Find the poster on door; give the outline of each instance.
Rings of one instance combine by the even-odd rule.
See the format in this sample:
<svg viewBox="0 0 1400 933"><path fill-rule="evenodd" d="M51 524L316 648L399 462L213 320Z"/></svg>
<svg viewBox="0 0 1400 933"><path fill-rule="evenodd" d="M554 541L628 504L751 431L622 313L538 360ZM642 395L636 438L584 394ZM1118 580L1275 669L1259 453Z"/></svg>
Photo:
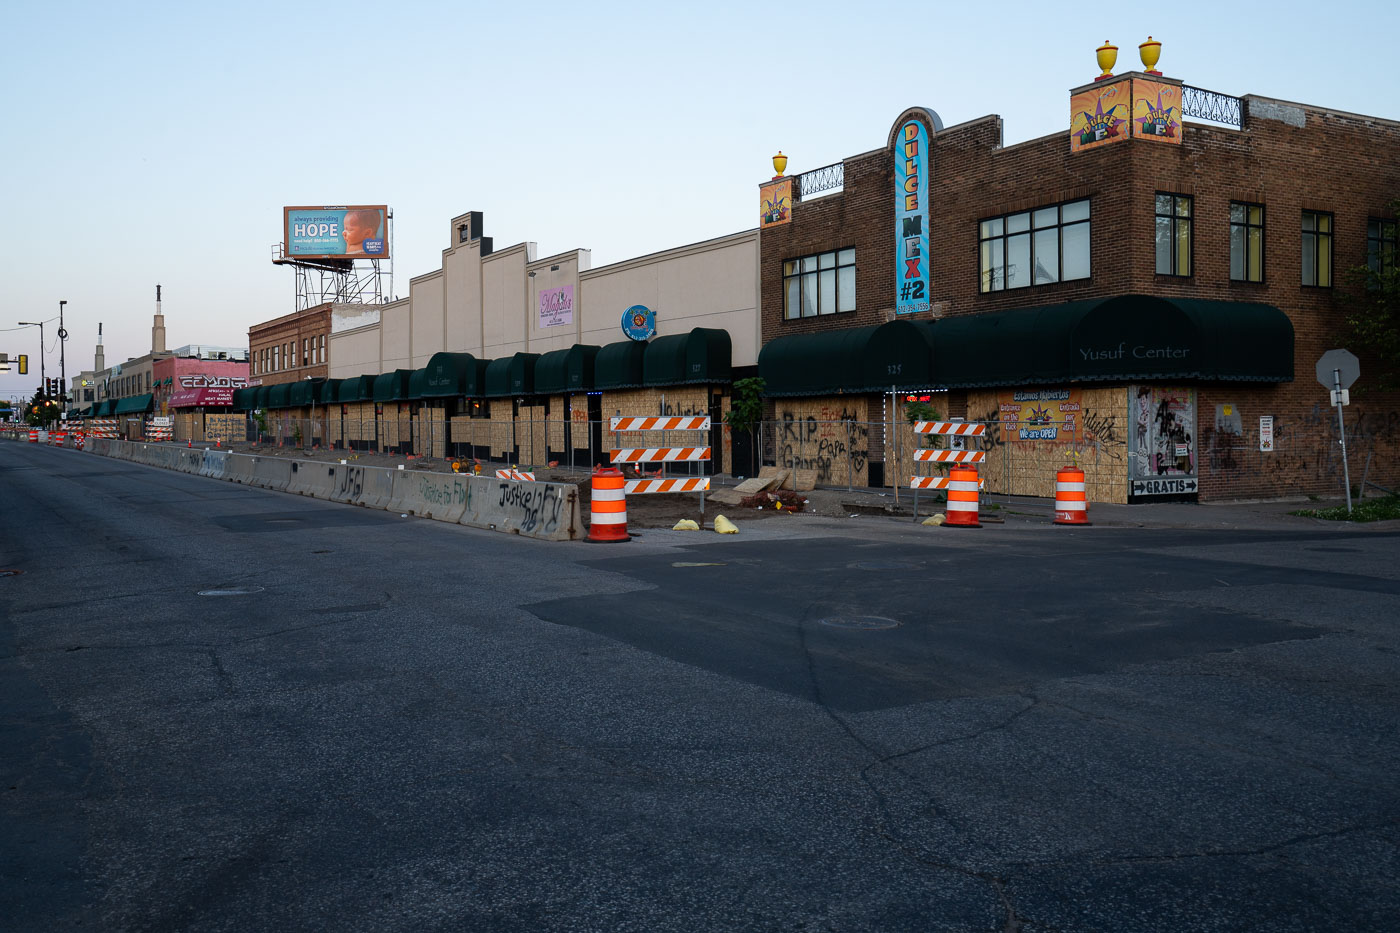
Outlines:
<svg viewBox="0 0 1400 933"><path fill-rule="evenodd" d="M1196 400L1194 388L1139 386L1133 388L1130 413L1134 423L1134 437L1131 460L1130 498L1169 496L1192 496L1197 493Z"/></svg>

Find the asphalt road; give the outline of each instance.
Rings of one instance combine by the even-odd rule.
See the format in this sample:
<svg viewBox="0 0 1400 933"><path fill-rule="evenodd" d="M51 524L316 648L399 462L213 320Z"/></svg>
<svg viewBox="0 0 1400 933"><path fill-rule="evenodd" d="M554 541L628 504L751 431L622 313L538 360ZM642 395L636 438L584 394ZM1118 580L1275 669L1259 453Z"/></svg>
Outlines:
<svg viewBox="0 0 1400 933"><path fill-rule="evenodd" d="M650 530L627 544L545 543L280 494L63 450L0 442L0 572L0 631L0 929L7 931L724 931L1273 931L1393 929L1400 903L1400 598L1400 534L1307 527L1249 531L1014 525L957 530L890 520L755 522L733 537Z"/></svg>

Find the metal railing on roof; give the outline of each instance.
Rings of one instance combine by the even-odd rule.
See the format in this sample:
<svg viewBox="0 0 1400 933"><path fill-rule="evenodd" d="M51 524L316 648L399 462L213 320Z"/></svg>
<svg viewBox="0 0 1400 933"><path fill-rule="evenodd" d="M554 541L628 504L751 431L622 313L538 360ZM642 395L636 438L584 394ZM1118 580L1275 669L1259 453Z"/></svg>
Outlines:
<svg viewBox="0 0 1400 933"><path fill-rule="evenodd" d="M803 200L812 195L822 192L843 188L844 184L844 163L836 163L797 175L797 200Z"/></svg>
<svg viewBox="0 0 1400 933"><path fill-rule="evenodd" d="M1209 90L1182 85L1182 114L1238 127L1242 127L1242 118L1243 114L1242 99Z"/></svg>

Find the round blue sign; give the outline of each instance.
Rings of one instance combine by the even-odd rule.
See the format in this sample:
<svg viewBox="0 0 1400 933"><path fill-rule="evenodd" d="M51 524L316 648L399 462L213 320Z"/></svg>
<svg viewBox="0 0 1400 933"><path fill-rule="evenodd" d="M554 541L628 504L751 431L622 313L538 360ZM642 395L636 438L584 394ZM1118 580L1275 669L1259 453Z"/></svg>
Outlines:
<svg viewBox="0 0 1400 933"><path fill-rule="evenodd" d="M623 314L621 321L622 330L628 338L638 341L645 341L655 335L656 331L655 323L656 317L656 312L641 305L636 305L628 308Z"/></svg>

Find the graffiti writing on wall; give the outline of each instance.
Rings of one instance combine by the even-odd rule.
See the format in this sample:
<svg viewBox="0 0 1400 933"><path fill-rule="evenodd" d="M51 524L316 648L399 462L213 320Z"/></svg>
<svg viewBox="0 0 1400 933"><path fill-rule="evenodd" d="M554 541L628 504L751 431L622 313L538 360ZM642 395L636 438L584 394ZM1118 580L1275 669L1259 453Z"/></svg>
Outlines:
<svg viewBox="0 0 1400 933"><path fill-rule="evenodd" d="M430 480L426 477L420 477L419 496L425 501L434 505L443 506L462 504L470 504L470 493L468 485L460 480L450 480L442 481Z"/></svg>
<svg viewBox="0 0 1400 933"><path fill-rule="evenodd" d="M1135 477L1188 476L1196 473L1196 454L1194 432L1196 421L1195 389L1141 386L1136 389L1131 411L1134 422L1134 448L1136 455L1134 473Z"/></svg>
<svg viewBox="0 0 1400 933"><path fill-rule="evenodd" d="M783 412L778 439L777 462L779 466L816 471L818 483L829 483L864 471L868 463L869 431L868 425L856 422L854 413L845 408L838 409L824 405L820 410L803 418L791 412Z"/></svg>
<svg viewBox="0 0 1400 933"><path fill-rule="evenodd" d="M506 511L507 519L523 532L532 533L538 530L547 533L557 530L566 499L561 495L559 486L547 483L532 483L500 482L498 507Z"/></svg>

